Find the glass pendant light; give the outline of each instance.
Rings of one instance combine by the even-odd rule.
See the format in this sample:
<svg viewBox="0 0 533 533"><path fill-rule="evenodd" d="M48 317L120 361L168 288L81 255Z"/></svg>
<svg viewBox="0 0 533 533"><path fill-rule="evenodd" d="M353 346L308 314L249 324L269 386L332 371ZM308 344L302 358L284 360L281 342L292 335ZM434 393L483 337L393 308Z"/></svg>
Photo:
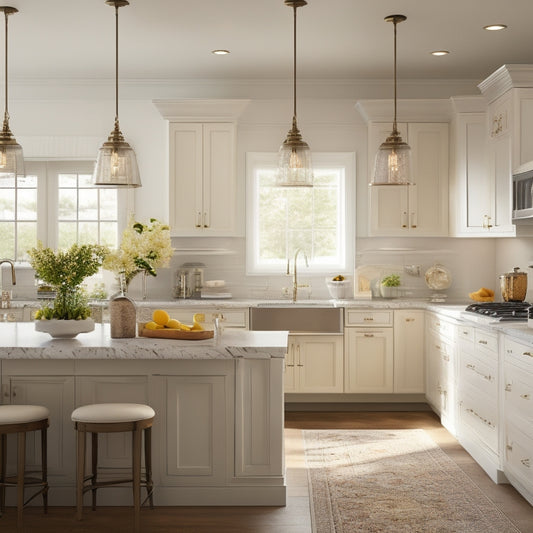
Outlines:
<svg viewBox="0 0 533 533"><path fill-rule="evenodd" d="M308 145L303 139L297 126L296 113L296 11L298 7L307 5L306 0L284 0L285 5L293 8L294 21L293 58L293 112L292 127L280 148L278 170L276 185L286 187L311 187L313 184L313 177L311 159L311 153Z"/></svg>
<svg viewBox="0 0 533 533"><path fill-rule="evenodd" d="M24 163L22 146L18 144L11 131L9 125L8 100L8 18L10 14L18 13L18 9L6 6L0 6L0 11L4 12L5 18L5 106L3 126L0 136L0 178L12 178L15 176L24 176Z"/></svg>
<svg viewBox="0 0 533 533"><path fill-rule="evenodd" d="M397 128L397 105L396 44L397 24L406 20L406 16L402 15L391 15L385 18L385 21L393 23L394 27L394 112L393 129L391 134L379 148L376 156L373 176L371 185L410 185L410 161L411 151L409 145L402 140Z"/></svg>
<svg viewBox="0 0 533 533"><path fill-rule="evenodd" d="M118 108L118 8L129 5L128 0L106 0L106 4L115 7L115 31L116 35L115 44L115 116L114 129L99 150L93 176L93 185L97 187L118 188L132 188L141 186L139 171L134 150L124 139L119 127Z"/></svg>

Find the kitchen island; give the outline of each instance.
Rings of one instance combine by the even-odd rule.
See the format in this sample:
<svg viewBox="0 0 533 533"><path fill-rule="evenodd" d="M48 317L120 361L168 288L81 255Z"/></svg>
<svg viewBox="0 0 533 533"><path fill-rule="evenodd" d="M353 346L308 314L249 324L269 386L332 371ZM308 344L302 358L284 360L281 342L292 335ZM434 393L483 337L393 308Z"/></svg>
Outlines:
<svg viewBox="0 0 533 533"><path fill-rule="evenodd" d="M75 407L91 403L128 402L150 404L156 412L153 434L152 458L156 505L285 505L286 497L283 457L283 368L288 332L253 332L241 330L227 330L217 339L190 341L146 338L110 339L108 324L97 324L94 332L81 334L74 339L52 339L47 334L35 332L33 323L0 323L0 357L3 403L44 405L50 409L49 448L48 462L51 505L74 504L75 456L75 432L70 416ZM130 464L131 445L129 435L109 434L100 439L99 453L103 479L125 472ZM125 487L107 489L105 503L112 505L130 505L131 490ZM39 454L40 442L30 440L28 452L30 469ZM7 464L14 464L15 456L10 455Z"/></svg>

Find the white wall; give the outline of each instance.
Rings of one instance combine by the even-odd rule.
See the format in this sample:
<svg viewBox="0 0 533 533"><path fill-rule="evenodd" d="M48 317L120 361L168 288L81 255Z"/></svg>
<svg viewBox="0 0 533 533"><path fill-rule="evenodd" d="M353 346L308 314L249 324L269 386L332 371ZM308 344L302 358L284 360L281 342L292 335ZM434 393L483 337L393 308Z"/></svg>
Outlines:
<svg viewBox="0 0 533 533"><path fill-rule="evenodd" d="M153 217L168 221L168 180L167 125L151 101L163 98L252 98L240 120L238 129L237 172L240 211L241 235L235 238L205 240L205 245L227 250L223 255L188 256L177 253L169 269L161 269L157 277L148 282L149 296L156 298L167 298L174 283L174 272L185 261L203 261L207 266L207 279L227 279L235 296L277 297L282 287L291 284L285 276L245 277L244 201L245 185L245 152L250 151L277 151L289 128L292 114L291 87L289 81L251 82L121 82L120 124L127 141L131 143L137 154L143 186L135 191L136 215L141 221ZM12 130L25 149L27 158L95 158L97 150L112 129L114 116L113 83L92 81L67 81L36 85L17 83L10 93L13 98L10 107ZM466 298L467 293L483 285L496 288L497 273L517 265L508 263L503 257L521 256L523 269L533 256L527 257L531 241L519 239L494 241L490 239L371 239L360 237L357 241L357 264L420 264L423 270L437 260L451 269L455 281L449 292L451 298ZM366 125L353 106L359 98L391 98L391 84L383 82L354 83L350 82L314 83L308 80L299 84L298 121L304 138L314 151L355 151L357 164L357 235L366 235L367 207L367 144ZM459 94L478 94L475 80L421 83L412 80L399 85L401 98L444 98ZM327 297L323 275L307 279L302 268L302 280L312 283L312 297ZM409 253L388 255L378 249L392 247L412 248ZM191 247L187 239L173 239L175 248ZM141 283L133 283L133 294L137 294Z"/></svg>

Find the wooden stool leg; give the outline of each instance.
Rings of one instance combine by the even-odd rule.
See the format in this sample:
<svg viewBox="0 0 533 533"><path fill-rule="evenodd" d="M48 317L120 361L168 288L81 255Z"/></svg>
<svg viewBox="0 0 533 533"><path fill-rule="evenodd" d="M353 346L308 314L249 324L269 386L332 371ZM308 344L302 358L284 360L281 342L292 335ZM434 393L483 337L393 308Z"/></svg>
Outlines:
<svg viewBox="0 0 533 533"><path fill-rule="evenodd" d="M140 481L141 457L142 429L137 428L133 431L132 440L132 469L134 510L134 529L135 533L140 532Z"/></svg>
<svg viewBox="0 0 533 533"><path fill-rule="evenodd" d="M45 428L41 430L41 458L42 480L44 486L42 495L44 512L46 514L48 510L48 494L47 471L47 429Z"/></svg>
<svg viewBox="0 0 533 533"><path fill-rule="evenodd" d="M150 509L154 509L153 500L153 485L152 476L151 453L151 427L149 427L144 429L145 449L145 460L146 482L147 494L148 494Z"/></svg>
<svg viewBox="0 0 533 533"><path fill-rule="evenodd" d="M17 454L17 528L22 531L22 522L24 502L24 485L25 463L26 432L22 431L17 434L17 441L18 445Z"/></svg>
<svg viewBox="0 0 533 533"><path fill-rule="evenodd" d="M85 471L86 434L84 431L78 429L77 434L77 467L76 490L76 516L77 520L82 520L83 498L83 490Z"/></svg>
<svg viewBox="0 0 533 533"><path fill-rule="evenodd" d="M3 484L5 481L7 458L7 434L1 434L0 437L0 517L5 511L5 487Z"/></svg>
<svg viewBox="0 0 533 533"><path fill-rule="evenodd" d="M98 450L98 433L93 432L92 435L91 454L92 460L92 476L91 480L92 488L92 510L95 511L96 509L96 498L97 490L95 486L97 479Z"/></svg>

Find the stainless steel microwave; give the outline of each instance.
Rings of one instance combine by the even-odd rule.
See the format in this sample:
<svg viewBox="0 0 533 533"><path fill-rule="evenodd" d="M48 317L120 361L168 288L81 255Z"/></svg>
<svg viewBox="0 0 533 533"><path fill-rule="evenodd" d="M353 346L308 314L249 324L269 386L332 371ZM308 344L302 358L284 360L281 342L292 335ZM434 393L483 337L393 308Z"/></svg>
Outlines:
<svg viewBox="0 0 533 533"><path fill-rule="evenodd" d="M512 180L513 186L513 211L512 216L514 224L527 223L533 223L533 162L520 166L513 174Z"/></svg>

